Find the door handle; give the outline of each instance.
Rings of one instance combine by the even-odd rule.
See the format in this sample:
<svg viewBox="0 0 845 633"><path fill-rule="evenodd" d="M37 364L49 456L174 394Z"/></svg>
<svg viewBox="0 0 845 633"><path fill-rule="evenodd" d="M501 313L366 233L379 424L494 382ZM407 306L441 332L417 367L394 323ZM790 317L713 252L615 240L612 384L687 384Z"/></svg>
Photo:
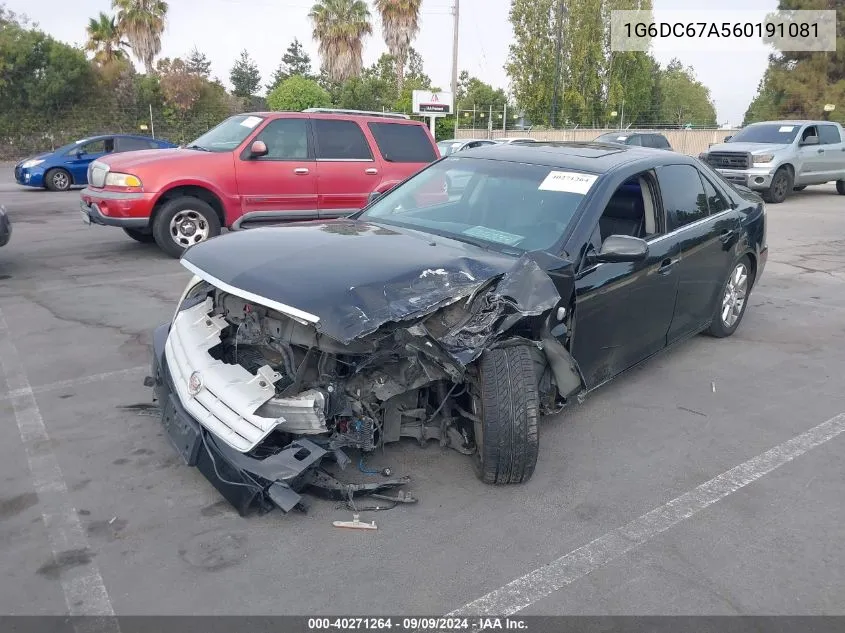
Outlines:
<svg viewBox="0 0 845 633"><path fill-rule="evenodd" d="M824 149L819 149L818 148L817 153L821 154L824 153Z"/></svg>
<svg viewBox="0 0 845 633"><path fill-rule="evenodd" d="M719 238L721 242L726 243L732 238L735 233L735 230L731 229L729 230L723 230L720 234Z"/></svg>
<svg viewBox="0 0 845 633"><path fill-rule="evenodd" d="M306 175L310 172L308 168L297 168L293 170L296 175Z"/></svg>
<svg viewBox="0 0 845 633"><path fill-rule="evenodd" d="M662 261L660 266L657 271L659 275L665 275L669 274L672 270L677 260L675 260L668 258Z"/></svg>
<svg viewBox="0 0 845 633"><path fill-rule="evenodd" d="M374 168L369 168L365 170L365 174L370 175L374 175L378 174L378 170Z"/></svg>

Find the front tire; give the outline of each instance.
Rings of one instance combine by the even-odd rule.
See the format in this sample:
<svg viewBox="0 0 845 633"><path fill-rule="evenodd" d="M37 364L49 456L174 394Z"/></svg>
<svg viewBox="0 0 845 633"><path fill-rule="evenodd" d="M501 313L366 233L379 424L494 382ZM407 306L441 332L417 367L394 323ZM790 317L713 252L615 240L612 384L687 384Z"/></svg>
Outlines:
<svg viewBox="0 0 845 633"><path fill-rule="evenodd" d="M479 362L480 404L480 422L475 422L475 439L477 451L474 457L476 475L486 484L513 484L527 482L533 474L538 457L539 441L539 399L534 360L528 348L522 346L485 351Z"/></svg>
<svg viewBox="0 0 845 633"><path fill-rule="evenodd" d="M706 333L717 338L722 338L732 335L738 327L744 315L747 305L749 295L754 281L750 259L746 256L736 262L725 282L711 324Z"/></svg>
<svg viewBox="0 0 845 633"><path fill-rule="evenodd" d="M69 190L72 184L72 178L69 172L63 169L56 168L48 171L45 175L44 183L46 188L51 191L65 191Z"/></svg>
<svg viewBox="0 0 845 633"><path fill-rule="evenodd" d="M845 195L845 180L837 180L836 183L836 190L839 195Z"/></svg>
<svg viewBox="0 0 845 633"><path fill-rule="evenodd" d="M773 178L769 189L765 191L763 196L765 201L771 203L780 203L784 201L793 187L793 178L791 173L786 167L781 167L776 172Z"/></svg>
<svg viewBox="0 0 845 633"><path fill-rule="evenodd" d="M186 196L171 200L165 203L156 216L153 225L153 234L155 241L164 252L174 258L179 258L187 248L195 244L206 241L220 234L221 224L215 211L209 204L198 198Z"/></svg>
<svg viewBox="0 0 845 633"><path fill-rule="evenodd" d="M124 232L131 238L136 241L142 243L152 243L156 241L153 234L150 229L123 228Z"/></svg>

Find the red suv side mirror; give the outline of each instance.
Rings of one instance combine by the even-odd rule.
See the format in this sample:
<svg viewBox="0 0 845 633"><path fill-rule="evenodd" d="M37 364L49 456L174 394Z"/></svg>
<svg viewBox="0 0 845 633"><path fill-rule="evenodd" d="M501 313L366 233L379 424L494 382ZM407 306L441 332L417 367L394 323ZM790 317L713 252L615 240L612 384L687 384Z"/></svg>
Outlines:
<svg viewBox="0 0 845 633"><path fill-rule="evenodd" d="M256 141L251 144L250 153L253 158L261 157L267 155L268 151L267 147L265 143L261 141Z"/></svg>

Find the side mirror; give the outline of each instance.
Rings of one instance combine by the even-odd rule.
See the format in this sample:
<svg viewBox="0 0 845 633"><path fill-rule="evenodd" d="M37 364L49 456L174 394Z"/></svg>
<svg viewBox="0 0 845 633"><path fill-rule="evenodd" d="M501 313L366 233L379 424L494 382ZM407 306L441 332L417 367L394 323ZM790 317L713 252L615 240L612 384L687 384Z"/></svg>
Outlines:
<svg viewBox="0 0 845 633"><path fill-rule="evenodd" d="M256 141L252 143L250 149L250 153L251 157L256 158L261 157L267 155L268 151L267 147L265 143L261 141Z"/></svg>
<svg viewBox="0 0 845 633"><path fill-rule="evenodd" d="M374 191L368 195L368 205L372 203L383 195L383 192L375 191Z"/></svg>
<svg viewBox="0 0 845 633"><path fill-rule="evenodd" d="M729 135L724 137L724 142L728 142L732 137L732 135Z"/></svg>
<svg viewBox="0 0 845 633"><path fill-rule="evenodd" d="M819 140L818 136L809 136L807 137L801 141L800 145L804 146L811 145L817 145L819 144Z"/></svg>
<svg viewBox="0 0 845 633"><path fill-rule="evenodd" d="M646 258L648 254L648 245L646 241L640 238L623 235L611 235L606 238L602 244L600 250L593 258L594 262L609 263L632 262L640 261Z"/></svg>
<svg viewBox="0 0 845 633"><path fill-rule="evenodd" d="M86 153L81 150L77 150L75 154L75 155L77 159L81 159L85 154Z"/></svg>

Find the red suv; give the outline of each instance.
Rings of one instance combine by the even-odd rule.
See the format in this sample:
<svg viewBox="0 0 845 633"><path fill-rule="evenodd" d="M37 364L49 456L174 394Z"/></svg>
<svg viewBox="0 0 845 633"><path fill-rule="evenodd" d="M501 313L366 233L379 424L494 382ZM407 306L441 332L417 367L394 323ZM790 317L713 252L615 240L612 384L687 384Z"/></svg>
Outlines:
<svg viewBox="0 0 845 633"><path fill-rule="evenodd" d="M428 127L403 115L313 108L302 112L252 113L232 116L184 148L142 151L107 156L89 165L88 187L81 192L81 212L84 223L121 227L133 240L157 243L162 250L176 258L188 247L220 234L221 228L238 229L254 223L338 218L364 208L372 192L384 192L440 157Z"/></svg>

